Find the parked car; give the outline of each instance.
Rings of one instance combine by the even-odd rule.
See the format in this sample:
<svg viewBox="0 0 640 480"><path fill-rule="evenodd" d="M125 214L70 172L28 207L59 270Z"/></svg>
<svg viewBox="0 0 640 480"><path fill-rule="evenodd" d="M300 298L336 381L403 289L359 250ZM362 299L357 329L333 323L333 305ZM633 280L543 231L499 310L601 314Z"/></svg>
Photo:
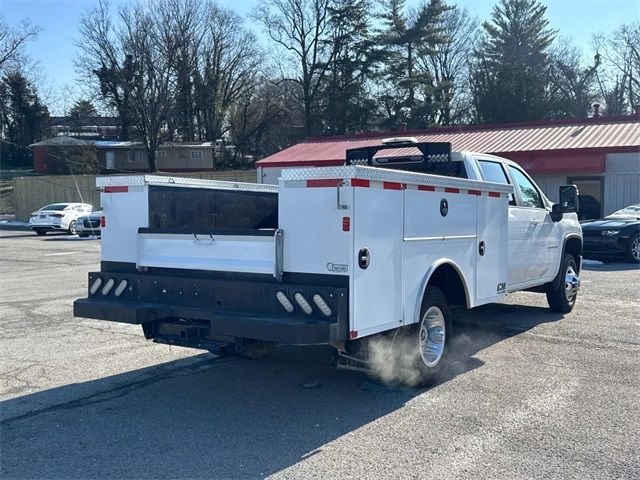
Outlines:
<svg viewBox="0 0 640 480"><path fill-rule="evenodd" d="M615 259L623 259L636 263L640 263L640 204L635 204L617 211L601 219L582 222L583 236L584 240L583 249L583 257L598 260Z"/></svg>
<svg viewBox="0 0 640 480"><path fill-rule="evenodd" d="M45 235L47 231L66 231L70 234L76 234L77 217L88 214L92 211L92 205L81 203L58 203L48 205L32 213L29 222L29 227L39 236Z"/></svg>
<svg viewBox="0 0 640 480"><path fill-rule="evenodd" d="M101 224L101 217L103 213L102 208L95 210L88 215L85 215L78 218L76 224L76 231L79 237L87 237L91 235L96 236L101 236L101 229L100 231Z"/></svg>

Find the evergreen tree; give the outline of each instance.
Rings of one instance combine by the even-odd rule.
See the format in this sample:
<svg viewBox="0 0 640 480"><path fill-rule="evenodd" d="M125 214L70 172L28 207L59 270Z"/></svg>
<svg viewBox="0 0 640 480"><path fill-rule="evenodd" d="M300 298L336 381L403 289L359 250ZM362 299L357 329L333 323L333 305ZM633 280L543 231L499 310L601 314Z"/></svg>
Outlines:
<svg viewBox="0 0 640 480"><path fill-rule="evenodd" d="M386 70L384 74L386 84L381 99L385 108L387 121L391 123L388 127L394 127L402 120L412 128L427 127L431 114L436 107L433 103L432 75L428 69L420 67L417 57L432 54L442 45L448 42L443 32L443 16L450 8L441 0L430 0L424 3L410 16L405 10L405 0L388 0L384 5L385 9L381 16L384 27L378 40L385 51Z"/></svg>
<svg viewBox="0 0 640 480"><path fill-rule="evenodd" d="M334 54L326 69L326 79L318 101L320 111L319 116L323 134L335 135L366 130L376 106L369 93L370 80L380 59L380 52L375 50L375 45L370 33L369 0L343 0L329 7L329 23L330 37L326 41L334 50Z"/></svg>
<svg viewBox="0 0 640 480"><path fill-rule="evenodd" d="M5 75L0 83L0 139L9 141L2 142L2 150L0 154L3 166L25 167L31 165L31 156L27 147L32 143L41 140L45 133L49 118L48 108L41 103L33 85L19 71Z"/></svg>
<svg viewBox="0 0 640 480"><path fill-rule="evenodd" d="M547 9L537 0L500 0L493 10L491 21L483 23L484 35L479 47L474 53L475 59L471 75L471 80L477 119L481 123L501 123L543 119L545 115L545 89L548 81L549 69L549 57L548 50L556 35L556 31L549 28L545 14Z"/></svg>

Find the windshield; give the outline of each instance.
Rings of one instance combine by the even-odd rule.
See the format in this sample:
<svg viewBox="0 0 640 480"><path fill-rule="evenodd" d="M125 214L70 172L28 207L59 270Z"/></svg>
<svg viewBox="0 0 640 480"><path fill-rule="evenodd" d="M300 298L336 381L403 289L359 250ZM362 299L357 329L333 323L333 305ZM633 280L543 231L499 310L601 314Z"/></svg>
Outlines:
<svg viewBox="0 0 640 480"><path fill-rule="evenodd" d="M60 211L65 209L68 205L69 204L51 204L41 208L40 210L44 211L45 210Z"/></svg>
<svg viewBox="0 0 640 480"><path fill-rule="evenodd" d="M636 204L624 208L615 212L607 217L633 217L640 218L640 204Z"/></svg>

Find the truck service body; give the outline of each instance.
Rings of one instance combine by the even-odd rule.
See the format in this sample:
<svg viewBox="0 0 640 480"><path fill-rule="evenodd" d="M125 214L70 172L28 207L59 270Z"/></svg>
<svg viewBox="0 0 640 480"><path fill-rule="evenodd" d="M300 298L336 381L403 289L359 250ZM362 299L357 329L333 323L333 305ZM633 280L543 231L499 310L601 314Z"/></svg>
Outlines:
<svg viewBox="0 0 640 480"><path fill-rule="evenodd" d="M570 188L565 205L552 205L517 164L495 156L465 152L452 153L441 145L417 144L410 139L393 139L387 146L349 151L345 166L284 170L277 186L141 175L98 177L103 217L101 271L89 273L89 295L73 304L76 316L143 325L144 336L158 342L214 350L222 341L249 352L278 343L335 345L343 354L373 335L399 331L415 332L416 355L426 378L438 370L451 334L450 304L470 308L499 300L509 292L526 289L546 292L551 308L567 312L573 307L579 286L582 240ZM420 147L421 156L386 157L378 150Z"/></svg>

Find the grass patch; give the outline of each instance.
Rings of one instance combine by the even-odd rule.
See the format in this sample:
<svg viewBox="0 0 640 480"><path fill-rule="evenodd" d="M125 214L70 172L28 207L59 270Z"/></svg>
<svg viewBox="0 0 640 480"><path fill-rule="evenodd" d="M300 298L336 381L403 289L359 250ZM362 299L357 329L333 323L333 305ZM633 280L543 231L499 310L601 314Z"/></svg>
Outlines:
<svg viewBox="0 0 640 480"><path fill-rule="evenodd" d="M13 180L7 181L0 181L0 213L15 213L15 207L13 193Z"/></svg>

